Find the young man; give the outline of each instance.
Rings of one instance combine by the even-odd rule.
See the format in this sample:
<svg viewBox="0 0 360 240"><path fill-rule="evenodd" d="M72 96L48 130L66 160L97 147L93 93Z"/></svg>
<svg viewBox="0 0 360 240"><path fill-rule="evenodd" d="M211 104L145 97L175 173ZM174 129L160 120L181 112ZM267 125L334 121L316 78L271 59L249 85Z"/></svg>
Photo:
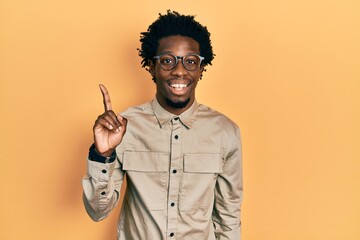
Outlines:
<svg viewBox="0 0 360 240"><path fill-rule="evenodd" d="M168 11L166 15L162 15L140 36L142 44L138 54L143 58L142 64L150 73L156 85L156 96L152 101L139 106L130 108L121 114L116 115L112 110L110 97L105 87L100 85L104 100L105 112L99 116L94 125L94 143L89 150L88 171L83 180L84 202L87 211L93 220L98 221L104 219L117 204L124 176L127 178L127 186L118 227L118 239L137 240L182 239L208 240L223 239L240 240L240 207L242 200L242 167L239 129L230 119L206 106L198 103L195 98L195 90L205 66L211 63L213 56L209 32L191 16L182 15L176 12Z"/></svg>

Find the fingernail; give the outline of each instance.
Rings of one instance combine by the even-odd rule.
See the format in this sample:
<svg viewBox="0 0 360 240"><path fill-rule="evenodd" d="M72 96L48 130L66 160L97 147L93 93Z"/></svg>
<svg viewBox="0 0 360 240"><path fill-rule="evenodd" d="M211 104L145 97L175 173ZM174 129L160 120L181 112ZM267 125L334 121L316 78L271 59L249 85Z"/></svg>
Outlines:
<svg viewBox="0 0 360 240"><path fill-rule="evenodd" d="M112 130L113 128L113 126L111 125L109 125L109 129Z"/></svg>

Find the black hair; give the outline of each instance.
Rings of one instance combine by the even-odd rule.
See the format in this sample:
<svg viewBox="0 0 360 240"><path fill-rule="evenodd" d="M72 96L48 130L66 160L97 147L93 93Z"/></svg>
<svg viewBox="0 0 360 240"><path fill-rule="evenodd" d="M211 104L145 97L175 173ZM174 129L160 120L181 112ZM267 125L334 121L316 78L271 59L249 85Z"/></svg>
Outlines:
<svg viewBox="0 0 360 240"><path fill-rule="evenodd" d="M159 14L159 18L148 27L147 32L142 32L140 36L141 48L138 55L142 57L141 65L145 68L149 66L149 60L152 60L156 53L160 39L169 36L178 35L192 38L199 43L200 51L200 55L204 57L202 64L205 66L208 64L211 65L211 62L215 56L212 49L210 37L210 34L205 26L202 25L194 19L196 17L189 15L183 15L175 11L168 10L165 15Z"/></svg>

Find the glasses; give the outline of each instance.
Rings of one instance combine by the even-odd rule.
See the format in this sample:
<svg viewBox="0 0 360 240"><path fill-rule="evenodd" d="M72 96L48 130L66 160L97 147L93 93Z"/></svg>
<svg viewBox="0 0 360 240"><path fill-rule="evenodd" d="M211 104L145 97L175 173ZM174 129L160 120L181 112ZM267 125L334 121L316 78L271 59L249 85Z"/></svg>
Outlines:
<svg viewBox="0 0 360 240"><path fill-rule="evenodd" d="M154 56L153 59L157 59L158 63L159 63L161 68L167 71L174 69L178 64L180 58L181 60L183 65L186 70L190 71L194 71L199 69L202 61L204 60L204 57L202 57L196 54L188 54L184 56L176 56L172 54L168 53L167 53L162 54L157 56Z"/></svg>

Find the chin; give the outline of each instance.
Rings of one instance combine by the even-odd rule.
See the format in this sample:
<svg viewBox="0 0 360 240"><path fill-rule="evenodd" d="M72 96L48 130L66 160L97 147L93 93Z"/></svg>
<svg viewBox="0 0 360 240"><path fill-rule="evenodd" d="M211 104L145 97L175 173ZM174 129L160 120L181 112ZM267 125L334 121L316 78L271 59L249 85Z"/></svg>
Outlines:
<svg viewBox="0 0 360 240"><path fill-rule="evenodd" d="M187 99L183 101L179 100L180 101L174 101L168 98L166 98L166 103L169 107L174 108L180 109L185 107L189 104L190 100L190 98Z"/></svg>

